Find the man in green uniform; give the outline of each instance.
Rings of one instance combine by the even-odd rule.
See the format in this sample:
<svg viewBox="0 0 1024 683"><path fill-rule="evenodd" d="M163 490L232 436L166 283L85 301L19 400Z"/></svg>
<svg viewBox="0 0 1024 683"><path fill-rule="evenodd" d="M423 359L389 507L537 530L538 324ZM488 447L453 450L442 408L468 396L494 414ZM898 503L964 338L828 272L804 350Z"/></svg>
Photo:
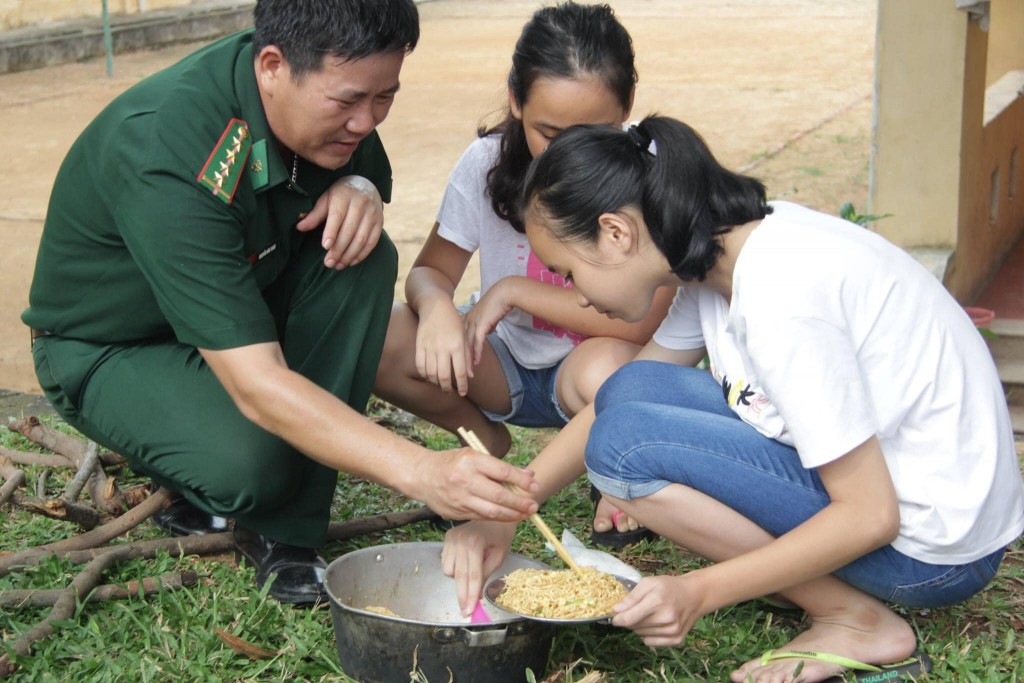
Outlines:
<svg viewBox="0 0 1024 683"><path fill-rule="evenodd" d="M214 43L133 87L112 102L85 130L68 153L54 184L24 322L31 328L36 372L46 396L71 426L126 457L133 468L182 496L177 507L234 519L237 550L254 566L259 584L276 575L269 593L283 602L310 603L323 598L323 561L316 552L324 537L339 470L381 482L451 518L523 519L537 504L506 489L506 483L537 490L530 473L463 448L434 454L374 424L361 415L370 394L387 326L397 268L396 250L383 232L383 202L391 198L391 168L375 128L387 115L398 89L401 65L419 38L418 14L412 0L258 0L253 29Z"/></svg>

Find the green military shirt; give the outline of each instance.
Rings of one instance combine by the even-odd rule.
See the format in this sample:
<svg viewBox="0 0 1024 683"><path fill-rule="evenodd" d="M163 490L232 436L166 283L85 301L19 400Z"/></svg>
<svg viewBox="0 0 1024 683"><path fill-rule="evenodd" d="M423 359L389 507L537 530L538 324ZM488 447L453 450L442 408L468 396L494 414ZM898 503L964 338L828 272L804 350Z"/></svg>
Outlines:
<svg viewBox="0 0 1024 683"><path fill-rule="evenodd" d="M101 343L127 343L175 336L181 343L216 350L276 340L276 326L261 294L285 268L300 235L293 226L335 180L346 175L361 175L372 181L385 201L391 200L391 167L376 131L364 139L345 168L329 172L301 159L295 187L281 159L263 111L254 72L250 30L216 42L143 81L117 98L91 123L73 145L59 171L50 200L27 309L21 318L27 325L66 337Z"/></svg>

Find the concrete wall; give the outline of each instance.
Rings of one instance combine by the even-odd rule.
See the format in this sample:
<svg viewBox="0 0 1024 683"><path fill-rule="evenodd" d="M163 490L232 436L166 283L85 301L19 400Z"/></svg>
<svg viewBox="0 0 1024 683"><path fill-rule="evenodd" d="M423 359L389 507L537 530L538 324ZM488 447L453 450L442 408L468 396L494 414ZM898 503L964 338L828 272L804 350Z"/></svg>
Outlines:
<svg viewBox="0 0 1024 683"><path fill-rule="evenodd" d="M136 10L123 13L112 11L110 18L111 44L113 55L140 49L153 48L178 42L208 41L251 26L254 0L204 0L192 2L181 0L131 0L126 5ZM105 36L101 14L83 18L48 22L0 32L0 74L104 56L107 52ZM113 5L125 6L125 0L117 0ZM137 11L140 4L144 11Z"/></svg>
<svg viewBox="0 0 1024 683"><path fill-rule="evenodd" d="M964 114L963 82L968 72L966 61L966 33L969 15L954 8L953 0L879 0L876 39L876 70L869 213L893 215L873 226L889 239L905 247L954 247L957 233L959 165Z"/></svg>
<svg viewBox="0 0 1024 683"><path fill-rule="evenodd" d="M991 85L1003 77L1007 72L1024 68L1024 5L1021 0L995 0L990 7L991 15L986 84Z"/></svg>
<svg viewBox="0 0 1024 683"><path fill-rule="evenodd" d="M869 213L893 215L875 227L896 244L909 248L936 248L952 254L945 269L944 284L962 304L970 304L975 299L1024 233L1024 75L1024 4L1019 0L991 0L988 32L955 7L953 0L879 0L876 53L876 82L869 203Z"/></svg>
<svg viewBox="0 0 1024 683"><path fill-rule="evenodd" d="M101 0L0 0L0 31L58 21L73 20L89 17L100 17L102 10ZM136 14L141 12L191 4L193 0L107 0L110 14Z"/></svg>

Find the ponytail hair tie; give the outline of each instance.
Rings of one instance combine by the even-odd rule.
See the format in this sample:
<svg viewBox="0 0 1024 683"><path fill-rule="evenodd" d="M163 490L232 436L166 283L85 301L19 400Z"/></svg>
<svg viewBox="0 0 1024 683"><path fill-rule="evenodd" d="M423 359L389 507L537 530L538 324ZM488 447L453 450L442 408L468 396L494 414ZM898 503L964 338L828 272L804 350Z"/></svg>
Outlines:
<svg viewBox="0 0 1024 683"><path fill-rule="evenodd" d="M639 150L645 151L653 156L657 156L657 147L656 142L636 125L630 125L627 130L629 137Z"/></svg>

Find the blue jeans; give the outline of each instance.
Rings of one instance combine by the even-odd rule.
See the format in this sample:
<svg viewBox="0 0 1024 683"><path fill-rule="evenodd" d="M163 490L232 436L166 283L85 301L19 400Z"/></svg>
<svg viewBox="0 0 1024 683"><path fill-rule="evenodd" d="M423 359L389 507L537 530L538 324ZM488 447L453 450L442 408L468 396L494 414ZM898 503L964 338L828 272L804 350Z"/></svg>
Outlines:
<svg viewBox="0 0 1024 683"><path fill-rule="evenodd" d="M650 495L674 482L703 492L745 516L776 537L795 528L829 504L830 499L816 471L804 468L794 448L762 435L739 418L727 405L722 388L707 371L650 361L635 361L618 370L601 388L595 400L596 419L586 449L586 464L591 481L602 492L626 500ZM938 565L921 562L886 545L835 571L836 576L860 590L880 599L913 607L936 607L959 603L981 590L994 577L1005 548L965 565Z"/></svg>
<svg viewBox="0 0 1024 683"><path fill-rule="evenodd" d="M528 428L562 428L569 420L557 397L557 379L564 357L552 366L536 369L526 368L517 362L506 344L494 331L485 337L497 356L509 389L511 408L505 415L480 408L481 412L492 422L500 422ZM465 315L475 303L475 294L471 302L458 307L460 314Z"/></svg>
<svg viewBox="0 0 1024 683"><path fill-rule="evenodd" d="M535 369L525 368L517 362L503 340L494 332L486 337L497 355L508 385L512 407L508 414L503 415L480 409L490 420L530 428L562 428L569 420L559 402L557 394L557 377L565 358L550 367Z"/></svg>

